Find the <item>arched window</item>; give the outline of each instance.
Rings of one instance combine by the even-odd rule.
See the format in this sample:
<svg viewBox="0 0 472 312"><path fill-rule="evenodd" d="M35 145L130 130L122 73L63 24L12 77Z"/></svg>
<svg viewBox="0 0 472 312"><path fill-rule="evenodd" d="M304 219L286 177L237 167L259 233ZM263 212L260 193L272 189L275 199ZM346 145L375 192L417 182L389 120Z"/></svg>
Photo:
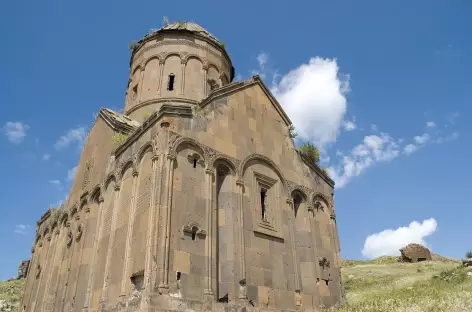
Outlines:
<svg viewBox="0 0 472 312"><path fill-rule="evenodd" d="M169 76L168 81L168 89L169 91L173 91L174 90L175 76L175 75L171 73Z"/></svg>

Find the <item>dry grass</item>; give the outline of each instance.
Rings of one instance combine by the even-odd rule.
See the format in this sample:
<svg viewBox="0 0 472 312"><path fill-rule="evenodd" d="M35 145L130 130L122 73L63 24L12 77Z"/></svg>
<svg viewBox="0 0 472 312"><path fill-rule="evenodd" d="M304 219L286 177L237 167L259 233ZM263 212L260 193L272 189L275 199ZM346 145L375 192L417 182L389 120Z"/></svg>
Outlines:
<svg viewBox="0 0 472 312"><path fill-rule="evenodd" d="M4 300L9 303L12 304L15 309L17 309L13 311L18 311L20 302L22 296L25 283L25 279L15 279L7 281L0 281L0 300Z"/></svg>
<svg viewBox="0 0 472 312"><path fill-rule="evenodd" d="M369 261L342 260L343 267L342 271L347 297L348 305L342 308L329 310L339 312L447 312L457 312L472 311L472 277L467 275L467 270L459 267L461 262L451 259L435 256L433 261L418 263L398 263L395 257L383 257Z"/></svg>

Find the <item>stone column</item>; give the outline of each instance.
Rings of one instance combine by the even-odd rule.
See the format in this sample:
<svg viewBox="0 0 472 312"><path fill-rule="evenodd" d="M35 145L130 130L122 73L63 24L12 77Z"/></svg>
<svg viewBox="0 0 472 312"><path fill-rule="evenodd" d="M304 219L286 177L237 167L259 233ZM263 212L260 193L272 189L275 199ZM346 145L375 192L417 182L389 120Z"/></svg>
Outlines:
<svg viewBox="0 0 472 312"><path fill-rule="evenodd" d="M137 104L141 102L142 100L142 94L144 78L145 69L145 65L143 62L140 67L140 81L137 100Z"/></svg>
<svg viewBox="0 0 472 312"><path fill-rule="evenodd" d="M167 292L169 287L168 284L169 262L169 256L171 221L172 200L173 190L173 179L175 155L167 154L166 158L167 160L167 174L165 186L166 186L166 196L164 208L164 219L163 217L164 224L162 233L161 238L161 246L164 246L164 250L163 254L161 258L161 279L160 283L158 287L160 293Z"/></svg>
<svg viewBox="0 0 472 312"><path fill-rule="evenodd" d="M48 311L49 307L48 304L50 300L49 301L49 296L50 288L53 272L52 272L55 264L60 253L56 251L59 243L59 234L60 232L58 228L54 229L53 248L51 263L48 264L49 269L49 273L46 281L44 294L43 297L43 302L42 307L44 311Z"/></svg>
<svg viewBox="0 0 472 312"><path fill-rule="evenodd" d="M107 301L108 297L108 290L110 263L112 259L112 246L114 245L114 241L116 228L116 224L119 207L120 191L120 184L115 185L115 190L113 206L113 212L111 224L110 236L107 250L107 254L104 274L104 278L102 292L99 306L102 310Z"/></svg>
<svg viewBox="0 0 472 312"><path fill-rule="evenodd" d="M292 198L291 197L287 197L286 201L288 205L289 211L289 226L290 238L292 246L292 259L294 268L295 280L295 291L296 293L300 293L301 289L300 280L301 280L301 276L299 270L299 263L297 257L297 252L294 227L295 217L294 203ZM300 305L298 303L296 300L296 305Z"/></svg>
<svg viewBox="0 0 472 312"><path fill-rule="evenodd" d="M63 250L67 248L66 242L61 242L67 237L68 231L70 227L70 221L62 221L64 227L65 227L62 232L62 235L60 235L58 244L59 243L63 243L62 254L60 253L59 252L57 260L59 260L58 265L58 272L57 272L55 281L51 282L54 288L54 293L52 296L51 300L48 300L48 304L49 303L51 307L51 311L53 311L58 297L59 286L58 284L60 276L62 265L62 263L64 260L65 251Z"/></svg>
<svg viewBox="0 0 472 312"><path fill-rule="evenodd" d="M151 189L153 190L151 193L149 213L149 221L146 242L145 268L144 277L144 292L141 301L140 305L142 310L146 310L150 304L150 299L152 292L152 281L153 259L154 234L155 222L155 218L156 210L158 210L158 205L156 205L156 196L157 180L156 182L158 163L159 158L155 153L152 157L152 184Z"/></svg>
<svg viewBox="0 0 472 312"><path fill-rule="evenodd" d="M137 171L132 172L133 179L132 188L132 194L130 212L128 224L127 234L125 246L125 253L124 257L123 266L122 280L120 290L119 301L124 307L127 293L126 292L126 285L128 280L129 268L130 248L132 237L132 233L134 225L135 220L135 216L137 196L137 191L139 184L139 175Z"/></svg>
<svg viewBox="0 0 472 312"><path fill-rule="evenodd" d="M203 91L204 97L205 99L208 95L207 84L208 64L204 64L202 68L203 70Z"/></svg>
<svg viewBox="0 0 472 312"><path fill-rule="evenodd" d="M75 238L76 241L79 240L81 241L79 251L80 249L79 262L77 265L76 274L74 279L74 283L73 298L71 306L71 310L75 310L75 301L77 294L77 289L80 271L80 265L82 264L83 260L83 253L86 237L85 239L86 231L90 229L89 218L90 208L88 203L84 210L86 216L85 217L85 227L83 224L79 224L80 228L81 226L82 232L80 233L76 233Z"/></svg>
<svg viewBox="0 0 472 312"><path fill-rule="evenodd" d="M321 273L317 257L318 246L317 241L315 235L315 229L314 222L315 214L315 210L313 206L309 206L307 211L311 212L310 220L310 224L312 240L312 244L313 258L315 262L315 266L316 276L318 279L321 275Z"/></svg>
<svg viewBox="0 0 472 312"><path fill-rule="evenodd" d="M44 258L45 259L44 263L40 264L41 272L40 271L39 281L37 286L36 293L34 296L34 300L33 304L32 311L35 311L36 307L37 304L39 300L42 300L42 298L38 298L39 294L39 290L42 288L44 276L45 274L45 269L48 268L47 265L47 261L49 252L51 248L51 235L49 232L48 234L45 238L44 236L43 239L46 239L47 243L44 249L46 249L46 254Z"/></svg>
<svg viewBox="0 0 472 312"><path fill-rule="evenodd" d="M239 231L239 248L240 261L239 274L240 278L239 285L239 299L247 299L246 282L245 254L244 231L244 207L243 203L244 197L244 182L242 179L238 179L236 183L239 189L238 203L239 219L239 225L238 223Z"/></svg>
<svg viewBox="0 0 472 312"><path fill-rule="evenodd" d="M163 73L165 60L160 59L159 62L160 69L158 81L158 88L157 92L159 96L160 95L162 94L161 89L162 91L162 85Z"/></svg>
<svg viewBox="0 0 472 312"><path fill-rule="evenodd" d="M95 269L96 259L98 252L98 243L103 231L101 223L101 220L103 216L104 211L103 210L104 197L100 195L99 199L98 214L97 220L95 225L96 229L95 234L92 252L92 258L89 267L87 289L85 300L85 304L81 312L88 312L92 297L91 294L94 281L95 273Z"/></svg>
<svg viewBox="0 0 472 312"><path fill-rule="evenodd" d="M182 60L181 63L181 82L180 95L184 95L185 78L185 74L186 62L187 64L186 60Z"/></svg>
<svg viewBox="0 0 472 312"><path fill-rule="evenodd" d="M65 278L66 284L64 288L63 286L63 292L61 298L62 301L60 310L62 311L64 308L66 301L67 291L69 284L68 286L69 281L70 271L71 266L74 255L75 249L75 245L73 244L74 240L74 235L71 230L72 240L70 246L66 246L66 248L70 248L72 250L70 255L69 262L67 266L67 273ZM77 212L74 218L75 220L75 225L79 224L80 218L79 214Z"/></svg>
<svg viewBox="0 0 472 312"><path fill-rule="evenodd" d="M208 167L205 171L206 195L206 203L207 229L208 233L206 239L206 246L207 268L207 279L208 277L207 285L207 289L204 290L204 294L208 296L213 296L212 277L212 263L213 255L212 251L213 229L213 222L212 217L213 209L213 184L214 170Z"/></svg>

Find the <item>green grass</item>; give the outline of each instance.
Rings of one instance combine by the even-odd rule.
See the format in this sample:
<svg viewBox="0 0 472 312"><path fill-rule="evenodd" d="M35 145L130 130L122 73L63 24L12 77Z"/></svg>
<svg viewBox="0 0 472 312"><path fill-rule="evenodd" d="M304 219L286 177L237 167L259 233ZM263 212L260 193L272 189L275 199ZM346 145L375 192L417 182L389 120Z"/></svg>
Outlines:
<svg viewBox="0 0 472 312"><path fill-rule="evenodd" d="M19 307L21 298L23 294L23 291L25 283L25 279L13 279L15 280L4 281L0 281L0 300L4 300L11 304L15 307L15 311L19 311Z"/></svg>
<svg viewBox="0 0 472 312"><path fill-rule="evenodd" d="M468 270L460 267L460 262L440 257L435 257L435 261L416 263L398 263L395 257L383 257L368 261L342 260L342 273L347 297L348 305L342 308L328 310L335 312L450 312L457 312L472 311L472 276L467 275Z"/></svg>

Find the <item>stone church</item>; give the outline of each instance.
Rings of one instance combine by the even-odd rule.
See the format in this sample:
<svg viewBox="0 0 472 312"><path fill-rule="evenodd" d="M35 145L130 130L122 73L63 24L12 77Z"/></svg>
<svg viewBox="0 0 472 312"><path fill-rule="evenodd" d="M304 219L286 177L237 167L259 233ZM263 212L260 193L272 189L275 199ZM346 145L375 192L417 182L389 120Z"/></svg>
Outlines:
<svg viewBox="0 0 472 312"><path fill-rule="evenodd" d="M345 302L340 272L339 242L333 200L334 182L314 163L295 148L291 121L259 76L243 81L234 81L235 71L224 44L199 25L180 21L152 31L133 45L123 115L106 108L101 109L84 145L74 182L66 202L59 208L49 210L39 219L21 309L27 311L87 312L92 311L314 311Z"/></svg>

